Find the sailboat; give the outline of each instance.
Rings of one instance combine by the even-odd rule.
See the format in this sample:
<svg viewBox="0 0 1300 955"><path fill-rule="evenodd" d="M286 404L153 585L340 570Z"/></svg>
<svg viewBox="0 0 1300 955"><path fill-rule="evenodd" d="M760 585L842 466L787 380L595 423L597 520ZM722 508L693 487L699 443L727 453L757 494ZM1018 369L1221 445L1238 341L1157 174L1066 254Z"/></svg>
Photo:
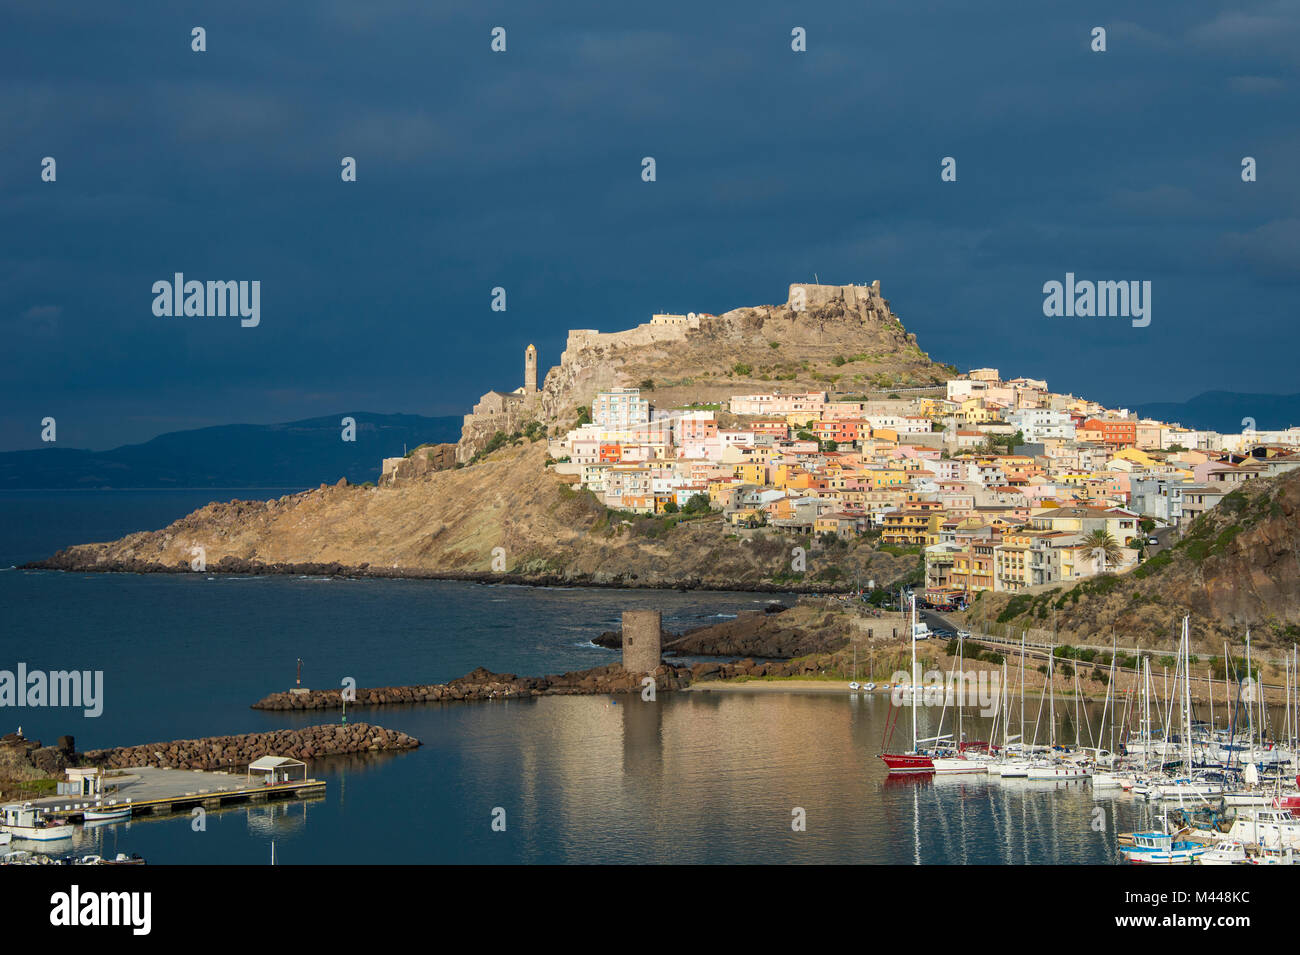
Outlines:
<svg viewBox="0 0 1300 955"><path fill-rule="evenodd" d="M932 752L920 749L917 726L917 707L921 702L918 698L921 685L916 658L916 636L917 630L915 593L911 597L911 626L910 631L911 653L911 682L903 687L904 695L911 712L912 732L912 746L910 750L898 752L883 752L878 756L886 763L890 774L933 773L935 769Z"/></svg>
<svg viewBox="0 0 1300 955"><path fill-rule="evenodd" d="M943 715L946 711L948 700L952 700L956 712L958 748L954 749L950 745L938 749L931 755L936 774L941 775L980 773L987 771L987 743L966 743L962 727L964 696L964 688L958 689L953 679L961 670L963 640L959 637L957 655L949 675L945 696L944 709L940 716L939 731L943 730ZM939 738L946 739L946 735Z"/></svg>
<svg viewBox="0 0 1300 955"><path fill-rule="evenodd" d="M1034 759L1026 769L1026 779L1033 781L1084 779L1090 777L1092 772L1091 767L1080 761L1066 758L1057 753L1055 718L1054 684L1055 668L1055 649L1054 644L1049 653L1046 678L1048 690L1049 714L1049 755L1045 758Z"/></svg>

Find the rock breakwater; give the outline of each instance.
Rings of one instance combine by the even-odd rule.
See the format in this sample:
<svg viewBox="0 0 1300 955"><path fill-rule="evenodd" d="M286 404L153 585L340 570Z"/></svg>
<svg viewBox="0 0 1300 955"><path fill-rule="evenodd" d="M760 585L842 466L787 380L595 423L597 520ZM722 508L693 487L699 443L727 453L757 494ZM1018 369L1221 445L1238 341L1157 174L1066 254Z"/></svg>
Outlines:
<svg viewBox="0 0 1300 955"><path fill-rule="evenodd" d="M357 689L352 706L377 706L440 702L481 701L559 695L596 695L640 693L644 675L627 671L620 664L543 677L523 677L479 668L463 677L448 683ZM816 674L821 669L816 662L808 660L782 661L758 661L747 659L733 662L702 662L689 666L662 665L653 672L657 692L685 689L694 682L742 677L785 677ZM320 690L303 693L281 692L270 694L252 705L254 709L278 711L340 709L343 703L341 690Z"/></svg>
<svg viewBox="0 0 1300 955"><path fill-rule="evenodd" d="M266 755L286 756L304 761L334 755L413 749L421 745L419 740L405 733L365 723L333 724L248 734L154 743L89 751L81 755L83 763L111 769L145 766L194 770L209 770L238 768Z"/></svg>

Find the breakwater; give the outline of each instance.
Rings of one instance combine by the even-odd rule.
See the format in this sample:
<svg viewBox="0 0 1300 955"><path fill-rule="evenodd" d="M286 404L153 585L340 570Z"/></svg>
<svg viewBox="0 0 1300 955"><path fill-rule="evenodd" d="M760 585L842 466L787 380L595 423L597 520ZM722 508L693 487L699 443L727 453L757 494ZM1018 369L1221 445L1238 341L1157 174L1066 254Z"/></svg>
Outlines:
<svg viewBox="0 0 1300 955"><path fill-rule="evenodd" d="M110 769L146 766L192 770L211 770L245 766L260 757L270 755L306 760L335 755L413 749L421 745L419 740L407 734L364 723L332 724L248 734L146 744L89 751L81 755L81 762Z"/></svg>
<svg viewBox="0 0 1300 955"><path fill-rule="evenodd" d="M627 671L619 663L606 666L543 677L522 677L507 673L497 673L481 668L448 683L356 689L353 706L375 706L441 702L498 700L553 695L594 695L640 693L644 675ZM656 692L679 690L699 681L748 677L809 675L818 672L818 665L807 661L758 661L748 659L734 662L703 662L688 666L660 665L653 673ZM343 697L340 689L272 693L252 705L255 710L322 710L343 708Z"/></svg>

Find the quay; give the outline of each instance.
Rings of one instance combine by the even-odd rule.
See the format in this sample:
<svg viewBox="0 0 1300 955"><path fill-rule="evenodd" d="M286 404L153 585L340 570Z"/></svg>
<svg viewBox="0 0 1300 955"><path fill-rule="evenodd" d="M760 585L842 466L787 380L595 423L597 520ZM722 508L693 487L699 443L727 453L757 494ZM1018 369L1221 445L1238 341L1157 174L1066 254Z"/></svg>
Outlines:
<svg viewBox="0 0 1300 955"><path fill-rule="evenodd" d="M173 812L200 806L206 809L215 809L230 803L309 798L325 794L326 781L306 776L305 765L298 761L272 757L276 764L269 772L255 774L252 765L249 773L236 773L151 767L137 767L102 776L103 791L98 801L67 795L44 797L28 800L31 806L49 815L63 817L74 822L83 822L86 810L108 810L130 808L132 816ZM287 778L295 766L303 768L297 778Z"/></svg>

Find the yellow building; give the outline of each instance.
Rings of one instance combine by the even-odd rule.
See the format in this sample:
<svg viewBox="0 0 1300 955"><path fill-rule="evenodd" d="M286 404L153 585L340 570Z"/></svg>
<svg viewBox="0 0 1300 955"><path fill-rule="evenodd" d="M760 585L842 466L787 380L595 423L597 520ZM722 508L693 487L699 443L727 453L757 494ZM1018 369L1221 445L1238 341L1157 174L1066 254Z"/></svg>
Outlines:
<svg viewBox="0 0 1300 955"><path fill-rule="evenodd" d="M749 462L735 465L733 469L734 477L741 482L764 486L768 486L768 465L763 462Z"/></svg>

